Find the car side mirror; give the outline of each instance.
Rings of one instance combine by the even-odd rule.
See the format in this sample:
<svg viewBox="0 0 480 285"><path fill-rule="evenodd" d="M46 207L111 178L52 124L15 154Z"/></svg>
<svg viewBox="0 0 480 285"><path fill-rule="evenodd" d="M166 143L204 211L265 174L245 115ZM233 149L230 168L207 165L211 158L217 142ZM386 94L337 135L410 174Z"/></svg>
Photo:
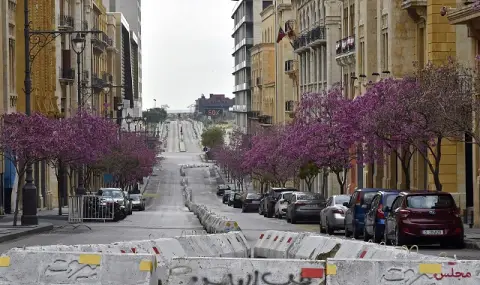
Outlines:
<svg viewBox="0 0 480 285"><path fill-rule="evenodd" d="M348 207L349 207L349 202L345 202L344 201L343 206Z"/></svg>

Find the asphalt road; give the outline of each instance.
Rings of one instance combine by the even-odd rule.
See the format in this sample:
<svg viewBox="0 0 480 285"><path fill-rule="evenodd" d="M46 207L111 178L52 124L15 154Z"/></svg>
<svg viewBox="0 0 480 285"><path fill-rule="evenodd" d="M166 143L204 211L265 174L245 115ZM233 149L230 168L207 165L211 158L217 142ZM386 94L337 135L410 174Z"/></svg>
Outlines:
<svg viewBox="0 0 480 285"><path fill-rule="evenodd" d="M61 244L111 243L116 241L133 240L176 236L202 229L197 219L183 204L182 189L180 185L181 177L179 173L179 164L201 164L200 157L201 149L190 122L186 121L172 121L170 125L166 151L163 155L164 159L161 164L155 168L145 192L147 197L147 210L142 212L135 212L124 220L117 223L88 223L92 230L81 227L74 230L70 227L58 228L48 233L28 237L0 244L0 253L13 247L38 245ZM289 224L284 220L264 218L256 213L241 213L241 209L235 209L222 204L220 199L215 195L216 189L215 179L211 178L207 168L191 168L186 170L189 184L192 189L194 201L206 205L219 214L236 220L249 241L253 244L258 238L261 232L267 230L298 231L318 232L318 224ZM468 249L463 250L443 249L436 247L421 247L419 251L425 254L436 255L445 251L450 258L455 255L459 259L480 259L480 251ZM180 153L178 148L180 124L182 125L187 152ZM341 237L341 232L337 235Z"/></svg>

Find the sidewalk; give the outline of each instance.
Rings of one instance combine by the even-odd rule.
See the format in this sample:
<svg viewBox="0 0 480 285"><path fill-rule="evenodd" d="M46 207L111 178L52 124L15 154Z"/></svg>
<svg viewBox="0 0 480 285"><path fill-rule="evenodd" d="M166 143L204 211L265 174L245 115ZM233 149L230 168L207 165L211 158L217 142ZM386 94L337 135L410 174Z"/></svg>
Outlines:
<svg viewBox="0 0 480 285"><path fill-rule="evenodd" d="M480 251L480 229L478 228L469 228L469 226L468 225L464 225L465 237L465 242L466 248L475 249L479 249Z"/></svg>
<svg viewBox="0 0 480 285"><path fill-rule="evenodd" d="M13 227L13 214L8 214L0 217L0 243L31 235L38 234L50 231L55 227L64 225L68 223L68 209L63 207L63 215L61 216L58 215L58 209L38 211L37 216L38 214L39 224L35 226L21 226L20 221L21 213L19 214L18 221L19 226Z"/></svg>

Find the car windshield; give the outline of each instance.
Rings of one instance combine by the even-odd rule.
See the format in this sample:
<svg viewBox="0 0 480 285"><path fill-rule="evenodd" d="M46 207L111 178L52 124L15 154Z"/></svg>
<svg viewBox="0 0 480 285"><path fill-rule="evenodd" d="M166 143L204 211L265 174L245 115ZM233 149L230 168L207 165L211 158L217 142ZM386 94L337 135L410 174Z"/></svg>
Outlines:
<svg viewBox="0 0 480 285"><path fill-rule="evenodd" d="M343 205L343 203L351 201L350 200L350 196L336 196L335 199L335 205Z"/></svg>
<svg viewBox="0 0 480 285"><path fill-rule="evenodd" d="M233 191L230 190L227 190L226 189L225 194L229 194Z"/></svg>
<svg viewBox="0 0 480 285"><path fill-rule="evenodd" d="M283 199L288 200L291 198L292 194L293 193L283 193Z"/></svg>
<svg viewBox="0 0 480 285"><path fill-rule="evenodd" d="M366 205L371 203L373 198L377 193L378 192L362 192L363 196L362 203L362 205Z"/></svg>
<svg viewBox="0 0 480 285"><path fill-rule="evenodd" d="M140 201L140 195L130 195L130 199L131 198L135 201Z"/></svg>
<svg viewBox="0 0 480 285"><path fill-rule="evenodd" d="M417 209L442 209L455 207L455 203L451 196L445 195L416 195L412 196L407 196L407 207Z"/></svg>
<svg viewBox="0 0 480 285"><path fill-rule="evenodd" d="M118 190L103 190L102 192L102 196L106 197L119 198L123 198L122 192Z"/></svg>
<svg viewBox="0 0 480 285"><path fill-rule="evenodd" d="M322 196L319 194L309 193L307 194L301 194L297 195L297 200L322 200Z"/></svg>
<svg viewBox="0 0 480 285"><path fill-rule="evenodd" d="M262 197L258 194L252 193L248 193L246 198L249 199L259 199Z"/></svg>
<svg viewBox="0 0 480 285"><path fill-rule="evenodd" d="M391 207L393 203L393 202L398 195L398 194L394 193L396 194L386 194L385 200L385 204L382 206L384 207L386 206Z"/></svg>

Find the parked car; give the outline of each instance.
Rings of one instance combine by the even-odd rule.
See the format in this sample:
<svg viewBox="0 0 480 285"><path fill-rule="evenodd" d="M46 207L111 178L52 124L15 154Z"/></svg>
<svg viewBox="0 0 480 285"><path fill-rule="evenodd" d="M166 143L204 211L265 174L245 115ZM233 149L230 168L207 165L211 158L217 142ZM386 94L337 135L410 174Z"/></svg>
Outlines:
<svg viewBox="0 0 480 285"><path fill-rule="evenodd" d="M384 236L385 242L393 241L393 244L400 246L405 244L409 244L435 243L439 242L441 246L453 246L457 248L464 248L464 228L460 213L451 194L446 192L440 192L416 191L414 192L401 192L393 202L391 207L384 209L389 212L386 221Z"/></svg>
<svg viewBox="0 0 480 285"><path fill-rule="evenodd" d="M241 200L242 193L238 191L232 191L230 195L229 202L228 201L228 206L232 206L235 208L241 208L242 206L242 198Z"/></svg>
<svg viewBox="0 0 480 285"><path fill-rule="evenodd" d="M268 194L264 199L263 212L264 217L266 217L270 218L274 216L275 209L275 205L277 201L277 200L281 193L286 191L297 192L298 190L294 188L274 188L276 187L272 188L271 189Z"/></svg>
<svg viewBox="0 0 480 285"><path fill-rule="evenodd" d="M216 195L219 196L223 196L225 192L225 190L230 190L230 187L227 185L221 184L217 186L217 190Z"/></svg>
<svg viewBox="0 0 480 285"><path fill-rule="evenodd" d="M381 190L375 194L371 201L367 206L365 218L365 222L363 236L365 241L369 241L372 238L375 243L380 243L384 235L385 223L385 218L388 213L385 209L391 208L392 204L395 199L399 194L402 190Z"/></svg>
<svg viewBox="0 0 480 285"><path fill-rule="evenodd" d="M223 204L228 204L229 198L230 200L230 195L232 192L232 190L225 190L222 199Z"/></svg>
<svg viewBox="0 0 480 285"><path fill-rule="evenodd" d="M352 195L349 202L345 202L344 206L348 208L345 214L345 220L344 225L345 233L345 237L349 237L353 235L354 238L359 238L363 233L364 222L367 206L371 201L377 192L385 189L366 188L362 189L357 189Z"/></svg>
<svg viewBox="0 0 480 285"><path fill-rule="evenodd" d="M348 209L343 204L350 200L350 195L335 195L327 199L326 203L325 208L321 210L320 215L320 232L323 233L333 234L337 230L344 230L344 225L345 213Z"/></svg>
<svg viewBox="0 0 480 285"><path fill-rule="evenodd" d="M251 210L258 210L259 206L260 206L261 196L260 194L254 193L245 193L242 200L242 212L247 212Z"/></svg>
<svg viewBox="0 0 480 285"><path fill-rule="evenodd" d="M277 218L281 219L286 213L288 204L287 202L292 194L294 192L288 191L284 191L286 192L281 192L275 204L274 211L274 216Z"/></svg>
<svg viewBox="0 0 480 285"><path fill-rule="evenodd" d="M129 204L129 202L127 198L121 188L100 188L98 192L97 191L97 195L102 197L104 202L112 200L120 205L120 209L124 216L127 216L130 209L127 208Z"/></svg>
<svg viewBox="0 0 480 285"><path fill-rule="evenodd" d="M320 212L325 205L325 200L324 196L318 193L304 192L293 192L290 197L288 201L288 205L286 215L287 222L295 224L300 220L313 220L318 222L320 217Z"/></svg>
<svg viewBox="0 0 480 285"><path fill-rule="evenodd" d="M144 211L146 207L145 202L146 199L140 194L130 194L130 198L132 199L132 208L140 211Z"/></svg>

